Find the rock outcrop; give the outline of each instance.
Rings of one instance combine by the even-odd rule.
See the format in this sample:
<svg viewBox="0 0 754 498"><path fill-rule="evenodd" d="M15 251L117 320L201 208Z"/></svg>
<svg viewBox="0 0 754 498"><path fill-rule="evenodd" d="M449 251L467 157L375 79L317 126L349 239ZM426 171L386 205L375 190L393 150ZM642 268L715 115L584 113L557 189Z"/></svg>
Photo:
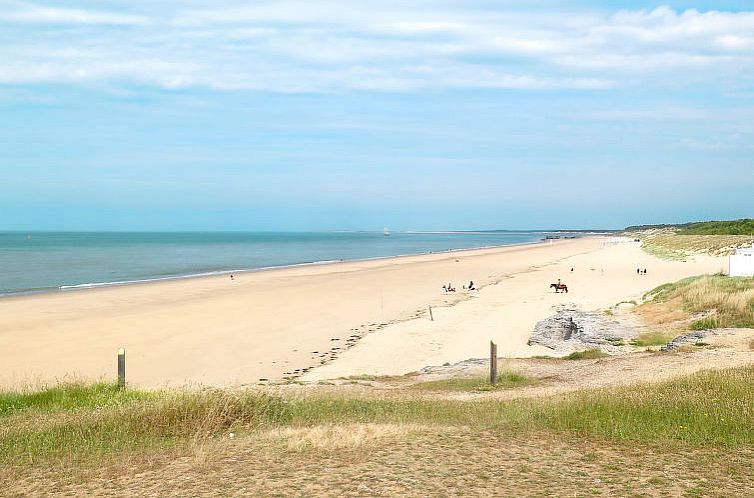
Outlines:
<svg viewBox="0 0 754 498"><path fill-rule="evenodd" d="M617 320L599 312L587 312L574 309L563 309L554 315L538 322L528 342L529 345L538 344L549 348L560 354L567 354L571 352L594 348L598 348L606 352L618 352L623 344L638 334L635 327L623 320Z"/></svg>
<svg viewBox="0 0 754 498"><path fill-rule="evenodd" d="M708 334L710 330L701 330L699 331L694 331L684 335L675 338L667 344L661 347L659 351L668 352L673 351L684 345L694 345L702 343L705 338Z"/></svg>

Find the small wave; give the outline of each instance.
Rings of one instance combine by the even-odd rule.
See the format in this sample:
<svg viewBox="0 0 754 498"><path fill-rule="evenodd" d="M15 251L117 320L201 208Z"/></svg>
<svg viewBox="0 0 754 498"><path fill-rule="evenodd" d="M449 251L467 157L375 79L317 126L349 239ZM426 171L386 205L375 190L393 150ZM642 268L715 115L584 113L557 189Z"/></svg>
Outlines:
<svg viewBox="0 0 754 498"><path fill-rule="evenodd" d="M57 289L62 291L71 290L76 290L127 285L165 281L172 281L186 279L235 274L255 272L269 270L291 268L308 266L330 264L343 262L345 260L325 260L319 261L298 263L294 264L230 270L225 270L179 275L151 278L129 280L87 283L67 285L60 285Z"/></svg>

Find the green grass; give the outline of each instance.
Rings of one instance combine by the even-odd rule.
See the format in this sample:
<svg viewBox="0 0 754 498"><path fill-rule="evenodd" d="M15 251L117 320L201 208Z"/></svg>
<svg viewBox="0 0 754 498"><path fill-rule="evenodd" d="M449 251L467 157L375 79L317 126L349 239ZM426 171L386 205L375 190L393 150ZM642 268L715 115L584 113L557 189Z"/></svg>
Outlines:
<svg viewBox="0 0 754 498"><path fill-rule="evenodd" d="M474 391L478 392L517 387L531 385L537 383L537 379L532 378L517 372L503 372L498 374L496 386L491 385L488 378L477 377L467 378L452 378L418 383L411 386L415 389L433 391Z"/></svg>
<svg viewBox="0 0 754 498"><path fill-rule="evenodd" d="M672 230L681 235L750 235L754 234L754 219L745 218L736 220L695 222L679 224L639 225L626 227L625 231L664 230Z"/></svg>
<svg viewBox="0 0 754 498"><path fill-rule="evenodd" d="M691 325L692 330L699 330L713 328L754 328L754 277L731 277L724 275L719 274L692 277L659 286L645 295L646 299L652 301L644 306L651 306L660 303L670 303L679 307L689 314L710 313L709 316L694 321Z"/></svg>
<svg viewBox="0 0 754 498"><path fill-rule="evenodd" d="M564 357L564 359L569 360L575 360L594 359L609 356L601 350L597 348L593 348L587 350L574 352Z"/></svg>
<svg viewBox="0 0 754 498"><path fill-rule="evenodd" d="M661 346L666 344L674 338L677 334L662 332L647 332L640 335L629 342L632 346L642 347Z"/></svg>
<svg viewBox="0 0 754 498"><path fill-rule="evenodd" d="M754 234L754 219L741 219L730 221L717 221L697 222L686 225L679 229L678 233L684 235L749 235Z"/></svg>
<svg viewBox="0 0 754 498"><path fill-rule="evenodd" d="M69 383L30 393L0 391L0 417L9 415L20 411L32 409L41 409L49 412L79 408L96 408L127 403L154 397L152 393L128 390L120 390L116 384L104 383L87 384L75 383Z"/></svg>
<svg viewBox="0 0 754 498"><path fill-rule="evenodd" d="M685 251L666 246L666 245L649 240L644 240L641 247L647 253L660 259L672 261L686 261L688 256Z"/></svg>
<svg viewBox="0 0 754 498"><path fill-rule="evenodd" d="M708 254L716 256L725 256L733 253L737 247L749 246L752 242L752 236L746 235L681 235L672 230L662 230L657 232L641 234L642 248L650 254L662 259L684 261L690 254Z"/></svg>
<svg viewBox="0 0 754 498"><path fill-rule="evenodd" d="M754 394L750 388L754 380L754 366L718 371L709 371L663 383L622 389L586 391L559 402L549 403L548 410L536 410L535 419L544 426L588 436L595 436L635 441L668 440L681 440L689 443L718 445L741 444L751 445L754 440Z"/></svg>
<svg viewBox="0 0 754 498"><path fill-rule="evenodd" d="M0 464L17 465L60 459L71 461L94 459L101 455L151 451L189 444L193 441L223 436L230 431L241 433L267 428L362 422L431 424L511 431L552 430L588 437L640 441L676 440L695 445L754 445L754 366L719 371L711 371L659 384L586 391L563 397L504 401L484 400L469 402L412 398L409 391L402 397L382 399L331 395L290 398L253 391L190 391L131 392L128 402L118 402L120 392L110 391L114 401L92 405L91 400L99 395L70 397L65 404L30 404L3 417L0 427Z"/></svg>

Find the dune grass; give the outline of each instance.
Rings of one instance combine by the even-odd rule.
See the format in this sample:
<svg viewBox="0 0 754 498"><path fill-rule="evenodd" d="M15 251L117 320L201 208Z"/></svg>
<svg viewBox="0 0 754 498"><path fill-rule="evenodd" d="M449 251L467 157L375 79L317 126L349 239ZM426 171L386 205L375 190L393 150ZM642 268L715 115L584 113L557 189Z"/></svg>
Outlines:
<svg viewBox="0 0 754 498"><path fill-rule="evenodd" d="M735 327L746 328L754 328L754 277L731 277L724 275L706 275L688 278L659 286L645 295L645 300L650 301L641 306L648 309L664 306L670 310L681 310L688 315L707 313L705 317L693 321L690 326L694 330Z"/></svg>
<svg viewBox="0 0 754 498"><path fill-rule="evenodd" d="M754 366L742 368L705 372L689 377L654 385L587 391L559 398L525 399L507 401L481 400L473 402L421 399L406 396L386 399L318 395L292 398L253 391L192 391L131 392L124 402L117 391L106 391L100 386L59 386L60 391L93 391L91 396L70 396L65 404L34 404L34 394L3 394L1 399L21 403L25 408L7 412L0 420L0 465L17 465L41 464L52 459L71 461L95 461L101 456L165 450L223 436L231 432L240 434L285 427L305 427L323 424L380 423L460 426L477 429L504 428L515 431L554 430L591 437L639 441L677 440L694 445L754 445ZM91 404L103 392L110 392L115 401Z"/></svg>
<svg viewBox="0 0 754 498"><path fill-rule="evenodd" d="M598 348L593 348L585 350L573 352L563 358L569 360L576 360L595 359L603 357L608 356L608 355Z"/></svg>
<svg viewBox="0 0 754 498"><path fill-rule="evenodd" d="M482 377L453 378L431 381L421 382L413 385L411 388L429 391L459 391L480 392L524 386L536 384L538 380L520 373L511 371L498 373L496 386L491 385L488 378Z"/></svg>
<svg viewBox="0 0 754 498"><path fill-rule="evenodd" d="M119 389L117 385L108 383L82 384L76 382L63 385L45 388L39 391L29 393L19 392L0 392L0 417L25 410L34 409L39 409L49 412L85 408L94 408L120 404L147 399L156 396L152 393Z"/></svg>
<svg viewBox="0 0 754 498"><path fill-rule="evenodd" d="M752 242L752 236L746 235L724 235L692 234L684 232L677 232L672 229L666 229L641 234L642 248L645 252L661 259L681 261L685 261L689 255L694 253L715 255L719 256L732 254L737 247L749 246Z"/></svg>
<svg viewBox="0 0 754 498"><path fill-rule="evenodd" d="M676 244L669 244L661 239L653 239L649 240L645 239L642 243L641 248L647 253L660 259L671 261L686 261L688 257L688 253L682 249L671 247Z"/></svg>
<svg viewBox="0 0 754 498"><path fill-rule="evenodd" d="M653 331L640 334L639 336L631 340L630 344L634 346L641 347L661 346L666 344L672 340L677 334L671 332Z"/></svg>
<svg viewBox="0 0 754 498"><path fill-rule="evenodd" d="M678 231L679 234L688 235L746 235L751 236L754 232L754 219L747 218L743 219L722 221L711 221L691 223L683 226Z"/></svg>

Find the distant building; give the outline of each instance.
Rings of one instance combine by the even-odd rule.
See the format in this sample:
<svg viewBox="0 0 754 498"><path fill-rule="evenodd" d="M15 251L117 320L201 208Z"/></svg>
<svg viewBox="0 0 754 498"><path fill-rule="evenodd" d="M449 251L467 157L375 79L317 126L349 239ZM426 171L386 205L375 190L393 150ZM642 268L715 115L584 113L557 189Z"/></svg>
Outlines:
<svg viewBox="0 0 754 498"><path fill-rule="evenodd" d="M736 253L730 256L729 263L729 276L754 276L754 247L746 248L737 249Z"/></svg>

